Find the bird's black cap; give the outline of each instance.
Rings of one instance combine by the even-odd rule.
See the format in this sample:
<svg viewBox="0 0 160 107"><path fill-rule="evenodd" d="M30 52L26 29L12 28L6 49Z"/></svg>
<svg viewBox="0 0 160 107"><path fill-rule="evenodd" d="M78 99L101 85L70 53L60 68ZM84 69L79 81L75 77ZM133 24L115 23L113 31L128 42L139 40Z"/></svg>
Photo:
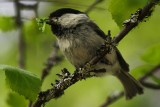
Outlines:
<svg viewBox="0 0 160 107"><path fill-rule="evenodd" d="M65 14L68 13L79 14L84 12L81 12L81 11L69 8L62 8L60 9L59 9L55 11L50 14L49 18L58 17L60 17Z"/></svg>

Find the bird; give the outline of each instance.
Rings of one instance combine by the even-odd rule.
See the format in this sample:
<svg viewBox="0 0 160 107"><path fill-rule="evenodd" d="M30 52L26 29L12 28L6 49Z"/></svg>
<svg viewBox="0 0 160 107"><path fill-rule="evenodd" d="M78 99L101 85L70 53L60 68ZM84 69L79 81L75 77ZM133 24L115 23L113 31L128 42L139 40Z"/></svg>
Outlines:
<svg viewBox="0 0 160 107"><path fill-rule="evenodd" d="M52 23L47 23L50 25L52 33L56 36L60 49L64 55L68 60L76 69L81 68L94 57L98 54L96 50L104 43L107 36L94 21L91 20L87 14L81 11L75 9L69 8L61 8L55 11L54 11L49 15L48 20ZM129 66L122 56L119 50L115 47L107 54L94 66L92 67L93 71L95 68L96 70L101 69L105 70L105 73L101 75L98 75L98 72L96 76L101 76L103 75L110 74L118 78L122 84L124 88L124 93L126 97L126 99L131 99L138 94L140 94L139 95L143 93L143 89L141 85L134 77L129 74Z"/></svg>

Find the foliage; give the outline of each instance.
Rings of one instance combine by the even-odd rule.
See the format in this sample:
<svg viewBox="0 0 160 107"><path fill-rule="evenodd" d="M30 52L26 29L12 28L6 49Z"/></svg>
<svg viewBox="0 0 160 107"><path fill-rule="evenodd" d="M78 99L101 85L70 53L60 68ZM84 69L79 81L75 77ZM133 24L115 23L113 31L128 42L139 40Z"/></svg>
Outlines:
<svg viewBox="0 0 160 107"><path fill-rule="evenodd" d="M131 32L120 45L120 51L131 67L131 69L136 68L132 71L134 75L140 77L144 75L157 65L160 64L160 50L160 45L155 43L159 43L159 31L153 28L160 28L158 22L160 17L159 16L159 7L157 13L153 14L154 18L150 21L139 27ZM54 102L48 102L46 107L62 107L67 106L74 107L76 106L91 107L99 106L99 103L103 101L110 92L114 90L119 90L118 83L116 80L109 77L106 77L102 79L90 79L84 82L84 81L80 82L67 90L65 96L58 100ZM23 22L23 31L25 38L27 48L26 55L26 65L27 69L30 69L40 75L41 71L43 67L43 64L49 55L49 52L54 48L51 48L52 40L53 36L49 37L51 31L46 29L46 18L38 19L37 20L39 28L42 32L38 31L38 27L35 20L28 20ZM6 80L11 89L18 93L22 96L17 96L16 94L10 93L7 98L7 103L12 107L22 107L26 106L26 102L22 98L23 95L28 99L34 101L41 87L41 82L39 78L33 74L25 70L20 69L14 67L1 65L0 68L4 70L6 75ZM106 12L107 8L106 3L98 4L91 14L93 14L91 18L95 17L95 20L100 20L102 26L98 23L97 23L100 27L105 26L105 27L101 29L106 29L106 32L109 28L112 32L112 35L117 33L119 26L121 29L123 21L129 18L131 14L135 12L138 9L144 6L149 0L106 0L109 5L108 9L110 12L110 14ZM60 0L56 3L61 5L57 5L54 2L54 7L50 2L45 9L40 10L40 14L39 17L45 17L52 11L58 8L61 8L65 6L81 10L84 10L90 5L92 1L83 1L71 0L68 2L63 3L64 0ZM13 30L16 28L15 23L15 18L8 16L0 16L0 30L5 32ZM55 75L60 69L65 67L69 69L73 69L68 62L64 62L53 69L54 72L45 80L42 89L46 89L50 88L50 83L56 79ZM124 101L116 103L111 107L123 106L132 107L137 103L139 107L140 101L138 104L136 98L131 101ZM8 60L2 61L0 63L10 64L12 60L13 65L17 65L17 61L15 60L8 58L8 54L16 50L18 48L12 48L6 55L0 56L6 58ZM139 99L142 99L142 102L146 101L146 107L150 107L148 103L153 103L149 100L153 98L152 95L150 98L141 96ZM151 79L160 85L160 79L152 75ZM144 62L140 61L139 60L140 53L145 50L146 50L141 57ZM9 91L4 89L0 94L4 97L4 92ZM3 46L3 48L9 44L7 41ZM155 45L148 49L147 49L151 44L152 46L154 42ZM17 58L17 53L11 57ZM104 14L108 17L99 18L105 15ZM114 23L115 21L118 26L118 28ZM18 44L12 44L16 47ZM76 7L75 3L79 4ZM149 33L153 34L155 35L149 35ZM134 60L129 59L133 57ZM154 107L160 107L158 106L154 105ZM136 63L132 64L135 60ZM38 36L40 35L46 35L44 36ZM82 94L76 94L80 92ZM135 50L132 48L134 46ZM144 29L148 27L148 29ZM134 52L131 51L134 50ZM141 105L144 106L144 104Z"/></svg>
<svg viewBox="0 0 160 107"><path fill-rule="evenodd" d="M46 25L46 20L48 19L44 18L40 19L36 18L37 23L39 27L39 31L40 29L43 33L44 32Z"/></svg>
<svg viewBox="0 0 160 107"><path fill-rule="evenodd" d="M3 32L9 31L13 29L15 29L14 18L13 17L1 16L0 17L0 30L5 31Z"/></svg>
<svg viewBox="0 0 160 107"><path fill-rule="evenodd" d="M160 64L160 44L157 44L147 49L143 55L141 57L144 61L150 64L154 64L155 65Z"/></svg>
<svg viewBox="0 0 160 107"><path fill-rule="evenodd" d="M10 107L26 107L27 105L27 103L23 96L21 96L17 94L12 92L13 93L10 93L8 94L7 103Z"/></svg>
<svg viewBox="0 0 160 107"><path fill-rule="evenodd" d="M18 68L5 65L0 65L0 69L4 70L5 72L6 77L6 81L7 85L9 85L12 90L20 94L21 95L26 96L24 97L30 100L33 101L36 99L37 95L38 94L40 90L41 82L39 78L30 72Z"/></svg>
<svg viewBox="0 0 160 107"><path fill-rule="evenodd" d="M138 9L143 7L149 0L111 0L110 3L109 7L109 11L111 12L113 20L117 23L117 25L121 28L124 21L129 18L129 16L133 13Z"/></svg>
<svg viewBox="0 0 160 107"><path fill-rule="evenodd" d="M160 65L160 44L157 44L147 49L141 57L144 61L153 66ZM157 77L153 75L151 77L153 81L157 83L158 84L160 84L160 78ZM148 71L150 71L149 68Z"/></svg>
<svg viewBox="0 0 160 107"><path fill-rule="evenodd" d="M160 65L160 55L159 57L160 53L160 44L155 44L157 45L152 46L145 51L141 56L141 59L147 63L147 64L142 65L134 69L133 72L140 77L141 77L152 70L154 68L156 67L154 66ZM160 77L159 79L156 75L152 75L150 76L152 80L158 84L160 84Z"/></svg>

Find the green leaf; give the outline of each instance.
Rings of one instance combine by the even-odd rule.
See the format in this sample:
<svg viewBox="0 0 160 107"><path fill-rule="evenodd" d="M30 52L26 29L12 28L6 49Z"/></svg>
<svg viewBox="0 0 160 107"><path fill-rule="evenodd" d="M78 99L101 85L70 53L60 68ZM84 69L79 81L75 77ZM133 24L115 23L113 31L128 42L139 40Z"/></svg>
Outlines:
<svg viewBox="0 0 160 107"><path fill-rule="evenodd" d="M42 34L42 33L38 28L38 26L35 20L31 20L24 23L24 25L25 29L23 30L25 35L26 41L28 42L29 40L29 44L33 43L36 44L34 43L38 41L36 40L42 36L38 36Z"/></svg>
<svg viewBox="0 0 160 107"><path fill-rule="evenodd" d="M11 92L11 93L8 94L7 99L8 100L6 100L8 105L11 107L27 107L28 100L27 102L27 99L26 101L24 97L19 95L16 93Z"/></svg>
<svg viewBox="0 0 160 107"><path fill-rule="evenodd" d="M43 33L45 31L46 23L46 19L48 18L40 18L42 19L36 18L37 23L39 27L39 31L40 29Z"/></svg>
<svg viewBox="0 0 160 107"><path fill-rule="evenodd" d="M25 96L25 98L30 99L28 100L34 101L36 98L40 90L41 84L41 82L39 78L35 75L30 72L27 71L19 68L9 66L5 65L0 65L0 69L3 69L5 72L7 85L8 84L12 90L20 94L21 95Z"/></svg>
<svg viewBox="0 0 160 107"><path fill-rule="evenodd" d="M138 11L138 9L143 7L149 0L111 0L109 6L109 11L111 12L112 16L112 17L119 27L121 28L124 21L128 19L130 18L128 17L132 16L130 15L136 12L137 9Z"/></svg>
<svg viewBox="0 0 160 107"><path fill-rule="evenodd" d="M10 30L15 29L15 22L13 17L9 17L1 16L0 19L0 30L4 31L5 32Z"/></svg>
<svg viewBox="0 0 160 107"><path fill-rule="evenodd" d="M160 64L160 44L156 45L155 45L146 50L142 56L141 57L143 60L151 64L155 65Z"/></svg>

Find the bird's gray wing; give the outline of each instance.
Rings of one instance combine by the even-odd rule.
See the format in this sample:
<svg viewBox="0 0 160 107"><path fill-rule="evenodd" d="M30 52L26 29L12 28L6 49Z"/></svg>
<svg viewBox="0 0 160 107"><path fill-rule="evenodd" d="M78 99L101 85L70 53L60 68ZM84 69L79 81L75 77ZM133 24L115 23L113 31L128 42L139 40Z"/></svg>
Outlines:
<svg viewBox="0 0 160 107"><path fill-rule="evenodd" d="M92 28L97 34L98 35L104 39L106 39L107 36L106 35L94 22L90 21L91 22L85 23Z"/></svg>
<svg viewBox="0 0 160 107"><path fill-rule="evenodd" d="M129 72L129 65L124 59L118 49L116 47L116 52L117 58L119 62L119 65L120 63L122 70L123 68L123 71Z"/></svg>
<svg viewBox="0 0 160 107"><path fill-rule="evenodd" d="M118 49L115 47L116 51L117 58L121 67L123 70L124 71L129 72L129 66L122 56ZM104 39L106 39L107 36L106 35L94 22L91 21L86 24L91 27L97 34L98 35ZM109 64L108 60L103 60L102 62L107 64L108 62Z"/></svg>

